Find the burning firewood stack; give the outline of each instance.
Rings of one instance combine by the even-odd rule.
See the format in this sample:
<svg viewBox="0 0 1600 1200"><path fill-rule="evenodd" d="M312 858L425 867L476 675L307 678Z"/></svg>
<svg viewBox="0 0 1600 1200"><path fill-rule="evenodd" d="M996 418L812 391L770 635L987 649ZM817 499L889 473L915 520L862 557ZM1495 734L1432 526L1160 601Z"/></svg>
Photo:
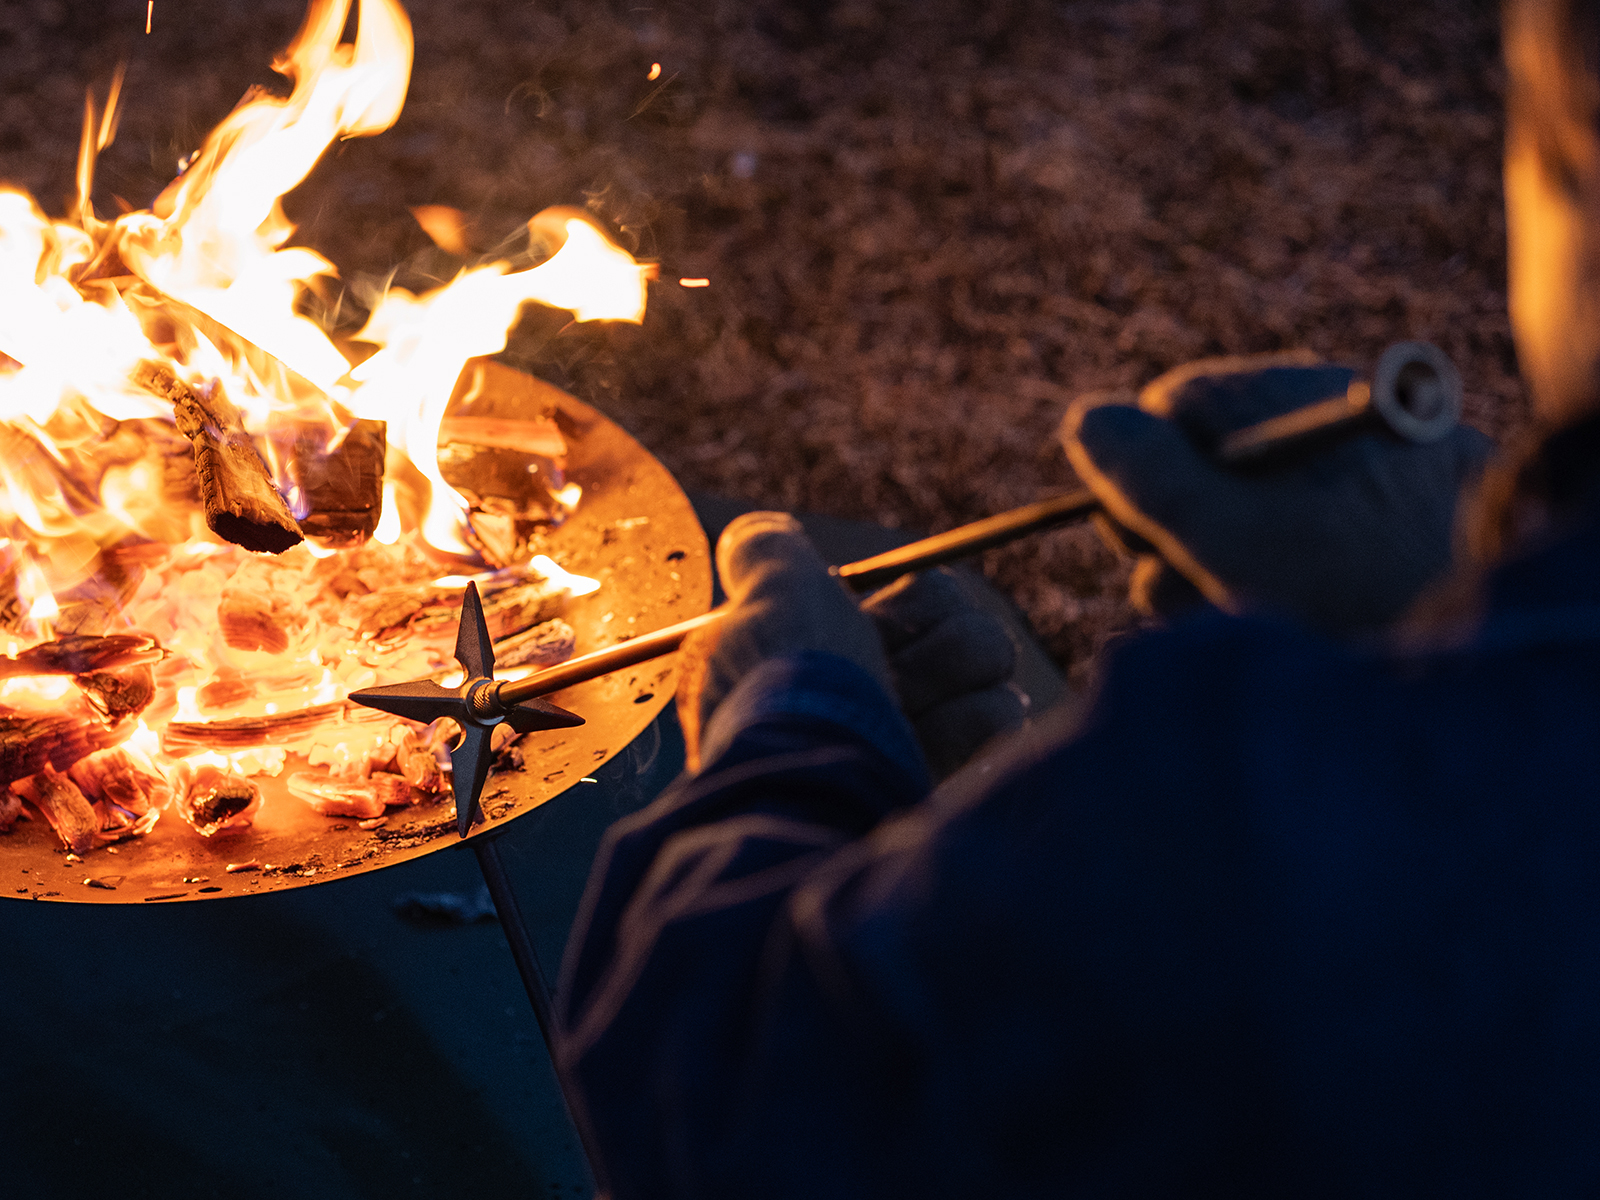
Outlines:
<svg viewBox="0 0 1600 1200"><path fill-rule="evenodd" d="M566 441L555 412L499 409L484 363L529 301L568 310L576 320L640 320L649 272L575 212L551 209L529 224L552 254L527 270L487 261L422 296L395 289L376 303L360 336L337 344L294 307L308 282L335 274L327 261L306 248L282 248L293 231L278 203L335 139L382 133L401 111L411 61L411 27L394 0L361 0L355 43L341 44L350 0L316 0L278 69L294 83L290 96L248 95L150 209L103 221L88 202L95 153L114 135L117 96L86 117L76 213L53 222L23 193L0 191L0 675L0 833L22 820L43 820L76 857L146 834L169 812L200 837L247 837L267 802L263 780L318 813L368 822L446 791L451 722L422 726L347 703L348 692L383 682L460 674L451 654L465 581L477 581L500 666L528 671L572 656L578 639L563 617L568 600L599 587L543 554L546 533L576 510L582 492L565 478Z"/></svg>

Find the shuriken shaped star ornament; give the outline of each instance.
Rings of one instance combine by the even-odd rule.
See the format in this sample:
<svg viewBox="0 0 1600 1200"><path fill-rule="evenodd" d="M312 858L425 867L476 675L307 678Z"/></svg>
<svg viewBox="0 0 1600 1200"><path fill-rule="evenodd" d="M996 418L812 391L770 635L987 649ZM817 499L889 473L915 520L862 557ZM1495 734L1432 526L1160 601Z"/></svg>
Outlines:
<svg viewBox="0 0 1600 1200"><path fill-rule="evenodd" d="M449 689L427 679L365 689L350 693L350 700L414 721L426 724L445 716L457 721L464 733L460 742L451 752L452 780L460 836L465 838L482 816L479 800L492 760L490 740L493 728L504 721L520 734L585 724L583 717L537 698L506 706L499 697L499 685L493 678L494 661L492 644L476 582L467 583L454 654L468 676L458 688Z"/></svg>

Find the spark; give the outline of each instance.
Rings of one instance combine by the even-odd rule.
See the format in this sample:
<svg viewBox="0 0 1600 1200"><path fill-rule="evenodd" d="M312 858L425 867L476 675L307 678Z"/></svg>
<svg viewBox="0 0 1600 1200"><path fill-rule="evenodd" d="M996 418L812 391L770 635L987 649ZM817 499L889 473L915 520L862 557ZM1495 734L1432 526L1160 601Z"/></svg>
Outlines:
<svg viewBox="0 0 1600 1200"><path fill-rule="evenodd" d="M690 288L701 288L708 287L710 283L709 279L705 278L680 278L679 282L681 287Z"/></svg>
<svg viewBox="0 0 1600 1200"><path fill-rule="evenodd" d="M647 76L647 81L653 81L659 78L661 74L661 64L658 62L653 63Z"/></svg>
<svg viewBox="0 0 1600 1200"><path fill-rule="evenodd" d="M148 36L151 32L153 13L153 0L147 0L147 7L145 33Z"/></svg>

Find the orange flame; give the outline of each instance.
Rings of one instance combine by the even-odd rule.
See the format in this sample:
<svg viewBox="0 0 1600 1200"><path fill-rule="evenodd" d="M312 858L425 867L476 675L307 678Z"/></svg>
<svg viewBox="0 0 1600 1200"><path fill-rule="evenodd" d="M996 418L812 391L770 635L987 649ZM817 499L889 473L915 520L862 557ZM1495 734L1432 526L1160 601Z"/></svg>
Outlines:
<svg viewBox="0 0 1600 1200"><path fill-rule="evenodd" d="M311 547L268 561L216 542L170 465L188 446L173 430L170 406L129 383L130 372L141 360L162 360L197 387L219 381L260 440L273 413L312 406L341 433L355 417L386 421L392 466L410 482L388 479L372 553L414 554L417 536L436 548L470 555L461 534L465 503L441 476L436 457L439 425L466 361L502 350L524 303L567 309L576 321L642 321L653 265L638 263L580 211L550 208L529 221L537 242L555 247L548 259L524 270L500 260L471 266L444 287L418 295L395 287L376 303L359 338L377 350L357 367L296 304L310 280L338 277L332 262L311 249L287 245L294 231L281 202L338 139L378 135L397 121L407 92L413 53L413 28L397 0L357 0L355 40L342 41L352 0L312 0L300 30L273 66L290 84L287 96L250 91L147 210L102 220L91 203L96 155L114 139L123 98L120 69L101 108L87 99L73 211L54 221L21 191L0 187L0 576L17 606L7 620L24 641L42 639L83 587L102 589L106 555L134 549L140 565L121 597L120 621L150 633L172 652L158 729L173 716L216 716L216 684L253 670L268 683L235 711L261 712L334 700L379 678L425 673L431 649L381 659L346 647L326 612L286 629L287 649L275 654L228 645L207 615L263 563L282 561L284 573L261 575L262 594L297 604L295 588L322 589ZM466 257L469 249L460 215L434 207L415 210L433 235ZM426 515L404 520L396 496L416 494L413 465L432 489ZM532 567L574 595L590 586L546 560ZM353 744L316 750L330 763L359 754ZM157 754L156 734L141 724L142 752Z"/></svg>

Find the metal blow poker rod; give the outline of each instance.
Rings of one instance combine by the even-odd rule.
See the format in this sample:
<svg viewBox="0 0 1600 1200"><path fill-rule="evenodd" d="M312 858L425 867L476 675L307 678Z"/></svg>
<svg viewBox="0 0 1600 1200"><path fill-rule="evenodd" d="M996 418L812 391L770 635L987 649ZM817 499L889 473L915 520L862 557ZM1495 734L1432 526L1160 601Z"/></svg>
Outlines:
<svg viewBox="0 0 1600 1200"><path fill-rule="evenodd" d="M1242 429L1225 438L1214 456L1225 465L1247 465L1282 455L1315 439L1363 425L1384 426L1407 441L1422 443L1438 440L1454 429L1460 414L1460 378L1447 356L1426 343L1401 343L1390 347L1380 359L1372 382L1354 381L1345 394ZM904 575L965 558L1025 536L1090 516L1101 508L1091 491L1079 489L953 529L859 561L834 568L834 574L854 590L864 592L881 587ZM475 693L475 702L485 715L675 651L689 634L721 619L721 609L581 657L514 682L492 684Z"/></svg>

